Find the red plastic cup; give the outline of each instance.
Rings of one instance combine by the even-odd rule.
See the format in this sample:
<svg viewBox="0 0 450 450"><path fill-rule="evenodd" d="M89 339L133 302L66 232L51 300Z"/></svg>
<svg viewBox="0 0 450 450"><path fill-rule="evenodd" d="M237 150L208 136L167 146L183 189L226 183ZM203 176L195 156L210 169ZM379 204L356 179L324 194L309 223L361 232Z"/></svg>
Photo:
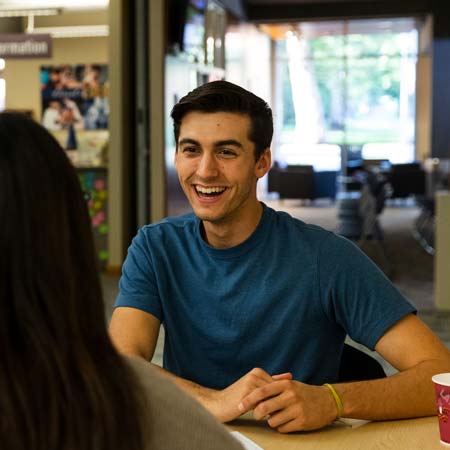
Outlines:
<svg viewBox="0 0 450 450"><path fill-rule="evenodd" d="M434 382L435 388L437 407L440 435L440 440L442 444L450 447L450 373L443 373L432 376L432 381Z"/></svg>

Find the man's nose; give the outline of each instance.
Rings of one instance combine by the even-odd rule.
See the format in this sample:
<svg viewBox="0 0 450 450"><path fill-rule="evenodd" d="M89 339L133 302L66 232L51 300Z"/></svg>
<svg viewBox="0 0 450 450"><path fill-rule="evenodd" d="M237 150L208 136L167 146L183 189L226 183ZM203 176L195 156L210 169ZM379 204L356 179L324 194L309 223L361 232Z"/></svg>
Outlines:
<svg viewBox="0 0 450 450"><path fill-rule="evenodd" d="M204 153L201 158L198 165L197 170L197 175L203 178L213 177L217 176L218 172L218 163L214 155L210 154Z"/></svg>

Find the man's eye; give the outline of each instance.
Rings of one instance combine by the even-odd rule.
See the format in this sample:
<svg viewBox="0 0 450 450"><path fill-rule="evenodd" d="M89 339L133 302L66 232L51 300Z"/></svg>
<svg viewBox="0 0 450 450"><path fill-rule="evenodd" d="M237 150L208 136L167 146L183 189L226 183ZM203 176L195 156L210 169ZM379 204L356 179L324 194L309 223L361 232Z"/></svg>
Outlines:
<svg viewBox="0 0 450 450"><path fill-rule="evenodd" d="M199 151L198 150L196 147L184 147L182 150L183 153L187 153L187 154L191 153L195 153Z"/></svg>
<svg viewBox="0 0 450 450"><path fill-rule="evenodd" d="M220 149L218 153L219 155L230 158L236 156L236 152L232 150L228 149Z"/></svg>

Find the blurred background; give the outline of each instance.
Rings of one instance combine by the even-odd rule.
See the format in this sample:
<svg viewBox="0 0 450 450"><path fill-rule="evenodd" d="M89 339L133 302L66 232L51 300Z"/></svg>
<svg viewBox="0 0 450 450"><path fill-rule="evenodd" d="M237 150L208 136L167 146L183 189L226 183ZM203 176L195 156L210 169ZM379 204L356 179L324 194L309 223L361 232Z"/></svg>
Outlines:
<svg viewBox="0 0 450 450"><path fill-rule="evenodd" d="M259 198L275 209L285 210L304 221L318 224L354 240L417 307L421 315L445 341L450 343L450 203L449 199L450 143L450 18L445 1L407 0L279 0L90 0L73 2L58 0L0 0L0 110L19 110L45 125L58 139L78 171L91 216L109 316L117 289L117 280L130 240L141 225L191 210L178 184L173 164L175 146L169 114L172 107L185 93L208 81L226 79L247 88L266 100L273 107L275 128L272 150L274 164L268 175L258 183Z"/></svg>

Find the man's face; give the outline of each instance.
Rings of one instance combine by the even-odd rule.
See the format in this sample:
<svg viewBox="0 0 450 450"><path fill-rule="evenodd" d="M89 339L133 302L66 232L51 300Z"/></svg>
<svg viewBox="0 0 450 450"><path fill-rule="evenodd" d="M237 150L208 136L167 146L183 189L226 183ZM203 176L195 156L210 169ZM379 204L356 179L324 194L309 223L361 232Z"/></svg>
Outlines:
<svg viewBox="0 0 450 450"><path fill-rule="evenodd" d="M255 163L254 144L248 138L251 122L249 116L235 113L221 112L214 113L190 112L182 119L175 158L175 164L181 185L195 213L201 220L219 223L241 218L257 202L256 193L256 181L264 175L270 167L270 153L268 149L259 160Z"/></svg>

